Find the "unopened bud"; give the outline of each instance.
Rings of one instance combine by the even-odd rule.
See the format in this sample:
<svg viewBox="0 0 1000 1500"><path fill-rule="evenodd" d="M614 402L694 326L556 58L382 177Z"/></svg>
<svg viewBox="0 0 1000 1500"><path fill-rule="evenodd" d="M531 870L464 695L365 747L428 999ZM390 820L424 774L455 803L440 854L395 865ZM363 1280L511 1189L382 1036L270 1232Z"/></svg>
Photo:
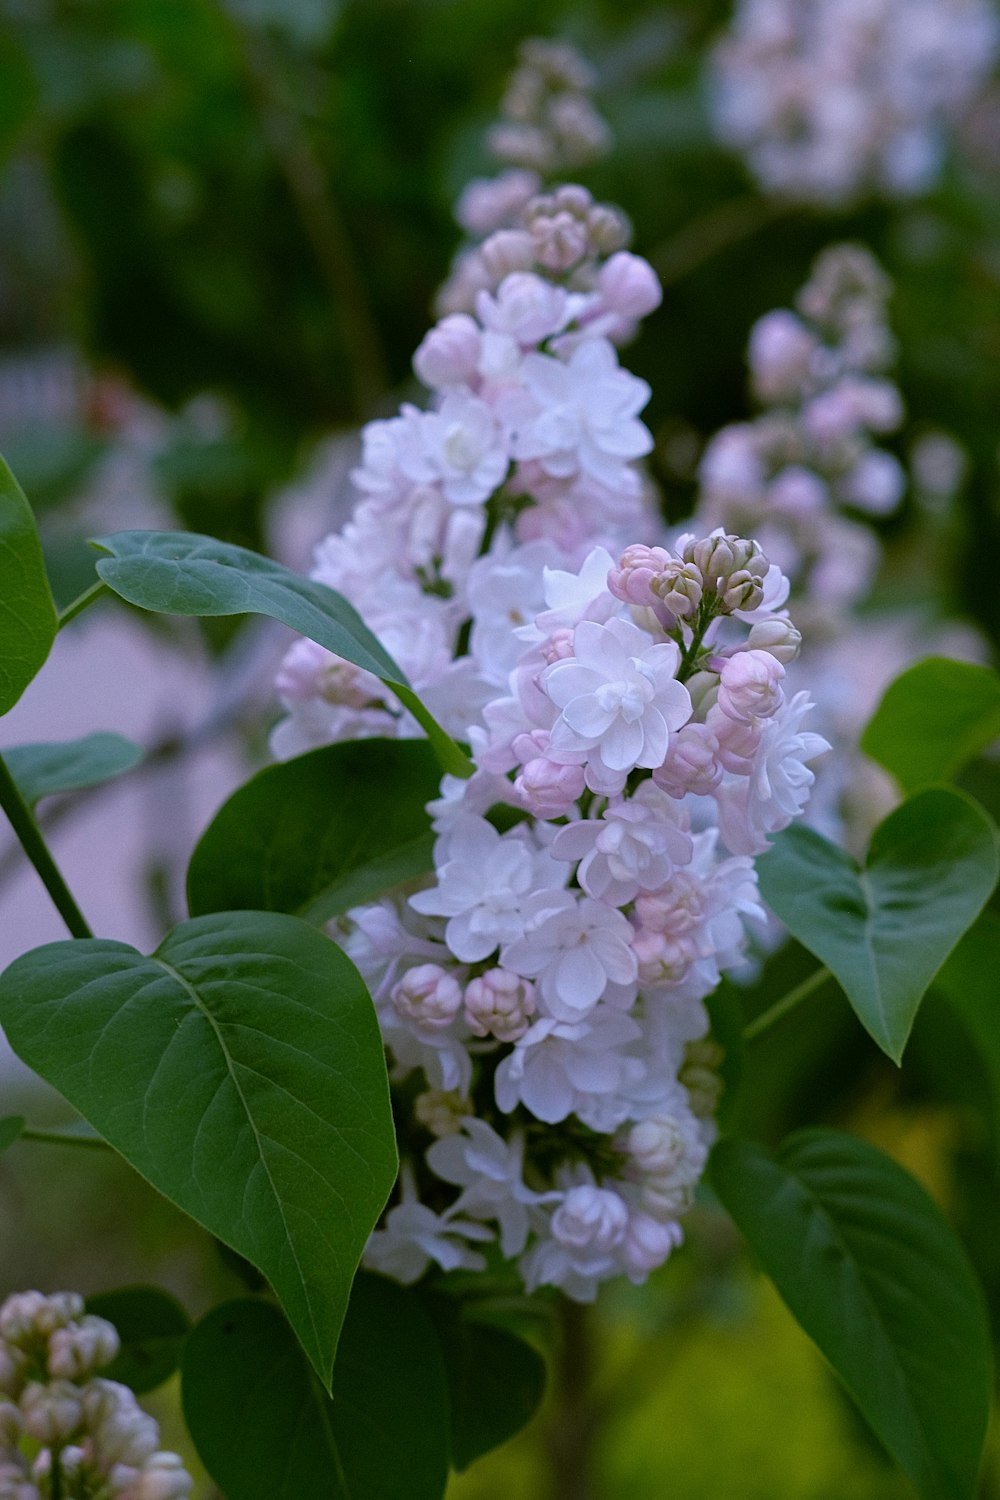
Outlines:
<svg viewBox="0 0 1000 1500"><path fill-rule="evenodd" d="M531 223L530 233L534 248L534 259L548 271L558 274L568 271L584 257L588 249L588 238L585 224L568 212L561 211L551 216L537 215Z"/></svg>
<svg viewBox="0 0 1000 1500"><path fill-rule="evenodd" d="M431 963L417 966L406 973L392 988L390 998L395 1009L400 1016L429 1030L438 1031L448 1027L462 1008L462 990L457 980L439 965Z"/></svg>
<svg viewBox="0 0 1000 1500"><path fill-rule="evenodd" d="M769 653L785 666L798 657L802 639L801 634L789 619L776 617L771 619L759 621L752 625L747 641L748 648Z"/></svg>
<svg viewBox="0 0 1000 1500"><path fill-rule="evenodd" d="M672 796L679 799L690 793L697 795L708 795L721 781L723 768L718 760L718 740L707 724L690 722L670 737L667 755L661 766L652 772L655 784Z"/></svg>
<svg viewBox="0 0 1000 1500"><path fill-rule="evenodd" d="M175 1453L157 1452L152 1455L128 1495L128 1500L181 1500L189 1495L193 1486L193 1480L183 1466L181 1459Z"/></svg>
<svg viewBox="0 0 1000 1500"><path fill-rule="evenodd" d="M43 1445L61 1444L75 1433L82 1419L80 1392L67 1381L54 1381L46 1385L32 1382L22 1395L20 1404L25 1431Z"/></svg>
<svg viewBox="0 0 1000 1500"><path fill-rule="evenodd" d="M535 259L535 242L530 234L519 230L500 230L484 241L479 251L482 264L493 281L498 284L508 275L514 272L531 270Z"/></svg>
<svg viewBox="0 0 1000 1500"><path fill-rule="evenodd" d="M626 1150L636 1168L647 1175L664 1176L674 1171L684 1158L686 1144L684 1135L677 1121L669 1116L656 1116L631 1127L626 1142Z"/></svg>
<svg viewBox="0 0 1000 1500"><path fill-rule="evenodd" d="M477 1036L492 1035L503 1042L512 1042L524 1035L536 1010L535 987L531 982L501 968L494 968L469 982L465 992L465 1018L470 1029Z"/></svg>
<svg viewBox="0 0 1000 1500"><path fill-rule="evenodd" d="M514 783L515 789L527 808L537 816L546 819L566 815L584 791L586 783L584 768L577 765L559 765L544 757L537 757L524 764Z"/></svg>
<svg viewBox="0 0 1000 1500"><path fill-rule="evenodd" d="M590 209L586 218L587 235L592 252L599 256L608 256L623 252L631 238L631 226L627 217L618 208L605 204L597 204Z"/></svg>
<svg viewBox="0 0 1000 1500"><path fill-rule="evenodd" d="M114 1327L106 1320L87 1314L73 1325L54 1331L49 1340L48 1370L53 1377L75 1380L86 1377L115 1360L120 1348L120 1340Z"/></svg>
<svg viewBox="0 0 1000 1500"><path fill-rule="evenodd" d="M772 716L784 701L781 682L785 674L783 665L768 651L744 649L723 663L720 678L718 707L727 717L741 723Z"/></svg>

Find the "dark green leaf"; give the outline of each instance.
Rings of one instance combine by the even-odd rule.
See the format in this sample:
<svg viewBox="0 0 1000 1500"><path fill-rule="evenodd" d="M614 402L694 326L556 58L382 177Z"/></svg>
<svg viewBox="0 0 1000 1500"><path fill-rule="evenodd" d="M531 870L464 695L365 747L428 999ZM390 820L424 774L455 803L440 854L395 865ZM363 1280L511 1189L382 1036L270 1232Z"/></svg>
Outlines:
<svg viewBox="0 0 1000 1500"><path fill-rule="evenodd" d="M930 657L912 666L890 684L860 740L862 750L888 770L908 793L932 783L949 780L962 766L1000 736L1000 675L988 668L942 657Z"/></svg>
<svg viewBox="0 0 1000 1500"><path fill-rule="evenodd" d="M959 1242L926 1193L905 1171L867 1143L831 1130L806 1130L788 1137L775 1157L750 1142L730 1138L716 1146L710 1169L716 1191L795 1317L831 1363L876 1434L908 1474L924 1500L972 1500L991 1405L992 1369L985 1310L980 1290Z"/></svg>
<svg viewBox="0 0 1000 1500"><path fill-rule="evenodd" d="M26 1124L26 1119L18 1114L0 1119L0 1153L6 1151L20 1136Z"/></svg>
<svg viewBox="0 0 1000 1500"><path fill-rule="evenodd" d="M761 891L766 901L799 941L827 965L839 981L866 1029L889 1056L899 1062L921 999L953 947L975 919L997 882L998 866L995 828L979 807L961 793L941 788L919 792L889 815L875 831L864 868L813 830L795 825L778 836L772 849L757 862Z"/></svg>
<svg viewBox="0 0 1000 1500"><path fill-rule="evenodd" d="M0 457L0 714L6 713L18 700L47 658L57 631L57 615L45 571L40 545L32 511L19 486L4 461Z"/></svg>
<svg viewBox="0 0 1000 1500"><path fill-rule="evenodd" d="M194 1329L184 1352L182 1386L185 1419L208 1473L230 1500L441 1500L447 1483L448 1411L445 1376L437 1337L417 1293L382 1278L363 1274L355 1281L334 1368L332 1402L324 1395L278 1309L262 1301L240 1300L215 1309Z"/></svg>
<svg viewBox="0 0 1000 1500"><path fill-rule="evenodd" d="M987 1069L993 1093L994 1127L1000 1141L1000 919L993 912L985 912L958 945L938 975L934 985L959 1014Z"/></svg>
<svg viewBox="0 0 1000 1500"><path fill-rule="evenodd" d="M179 532L124 531L97 539L95 545L109 554L96 564L98 574L111 589L129 602L151 611L183 615L216 616L256 613L272 617L381 679L425 729L444 769L462 776L471 774L471 762L421 704L403 673L345 598L335 591L254 552L195 533Z"/></svg>
<svg viewBox="0 0 1000 1500"><path fill-rule="evenodd" d="M241 912L202 917L179 925L148 959L123 943L95 939L51 944L22 956L0 977L0 1019L17 1054L51 1083L153 1185L268 1276L321 1379L328 1380L352 1275L395 1177L396 1161L382 1042L373 1006L356 969L331 941L295 917Z"/></svg>
<svg viewBox="0 0 1000 1500"><path fill-rule="evenodd" d="M25 800L33 807L42 797L98 785L116 777L136 766L143 757L142 748L122 736L112 733L95 733L75 741L30 744L12 747L4 752L5 761Z"/></svg>
<svg viewBox="0 0 1000 1500"><path fill-rule="evenodd" d="M117 1330L121 1341L121 1349L115 1361L101 1372L102 1377L125 1384L138 1394L155 1389L171 1376L178 1367L184 1341L190 1329L190 1322L181 1304L167 1292L152 1286L133 1286L87 1298L87 1311L111 1322Z"/></svg>
<svg viewBox="0 0 1000 1500"><path fill-rule="evenodd" d="M541 1403L546 1383L546 1365L541 1355L529 1344L506 1329L474 1319L463 1302L444 1295L426 1299L441 1344L447 1378L450 1407L451 1463L460 1472L475 1460L510 1439L530 1421Z"/></svg>
<svg viewBox="0 0 1000 1500"><path fill-rule="evenodd" d="M322 748L285 763L266 768L236 792L220 810L195 849L188 872L188 904L193 915L221 909L264 909L285 911L315 922L325 921L397 883L433 868L433 839L425 804L437 794L441 771L427 742L371 739Z"/></svg>

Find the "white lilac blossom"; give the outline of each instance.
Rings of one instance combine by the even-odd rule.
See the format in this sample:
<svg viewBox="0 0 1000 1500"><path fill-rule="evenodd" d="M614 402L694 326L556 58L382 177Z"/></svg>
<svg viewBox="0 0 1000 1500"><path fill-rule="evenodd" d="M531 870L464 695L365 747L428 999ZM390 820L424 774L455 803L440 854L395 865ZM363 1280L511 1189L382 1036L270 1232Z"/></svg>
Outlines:
<svg viewBox="0 0 1000 1500"><path fill-rule="evenodd" d="M46 1296L36 1291L10 1295L0 1308L0 1493L16 1500L50 1500L54 1496L101 1496L109 1500L187 1500L195 1483L176 1454L159 1450L159 1426L138 1404L131 1390L97 1374L114 1360L120 1347L117 1332L107 1320L85 1313L83 1297L71 1292Z"/></svg>
<svg viewBox="0 0 1000 1500"><path fill-rule="evenodd" d="M839 205L869 193L904 199L926 191L938 177L945 157L947 127L958 120L990 73L1000 45L1000 23L989 0L738 0L730 27L716 45L712 59L711 104L720 138L744 153L763 190L793 200Z"/></svg>
<svg viewBox="0 0 1000 1500"><path fill-rule="evenodd" d="M652 268L624 249L623 220L571 183L543 192L541 154L464 195L460 213L470 234L488 236L453 277L441 320L419 346L414 368L432 391L428 412L412 406L365 428L352 518L317 548L315 576L344 593L398 661L429 708L472 753L471 778L446 777L428 810L436 837L428 875L349 912L336 931L370 988L385 1041L403 1162L399 1191L368 1243L366 1264L402 1280L509 1260L528 1289L550 1284L586 1300L612 1275L640 1282L673 1252L713 1138L718 1079L705 1002L725 972L744 963L748 924L762 921L752 857L802 809L824 741L807 727L808 695L786 701L785 675L802 639L785 609L790 583L758 542L714 523L667 546L654 518L640 464L652 441L641 417L650 389L620 365L616 347L660 300ZM365 735L415 737L423 731L379 681L302 642L288 654L278 685L289 714L274 736L280 754ZM570 88L568 54L532 51L511 122L558 135L555 104ZM853 374L872 378L876 355L843 295L837 312L854 341ZM885 393L862 386L851 394L853 423L890 421ZM803 355L772 338L787 366Z"/></svg>

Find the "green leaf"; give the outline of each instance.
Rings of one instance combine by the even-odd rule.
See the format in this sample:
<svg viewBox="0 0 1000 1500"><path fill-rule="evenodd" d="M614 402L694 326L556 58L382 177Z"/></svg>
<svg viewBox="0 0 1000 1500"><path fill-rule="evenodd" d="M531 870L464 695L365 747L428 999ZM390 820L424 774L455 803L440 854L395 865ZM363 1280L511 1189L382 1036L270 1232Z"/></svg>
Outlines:
<svg viewBox="0 0 1000 1500"><path fill-rule="evenodd" d="M425 804L437 795L441 772L427 742L371 739L325 747L261 771L225 803L196 846L188 872L188 902L193 915L221 909L269 909L296 914L312 922L323 922L395 884L433 868L433 838Z"/></svg>
<svg viewBox="0 0 1000 1500"><path fill-rule="evenodd" d="M450 1408L451 1460L453 1468L461 1472L477 1459L510 1439L530 1421L541 1403L546 1383L546 1361L532 1346L506 1329L476 1319L460 1300L447 1296L427 1297L427 1305L441 1344L447 1378Z"/></svg>
<svg viewBox="0 0 1000 1500"><path fill-rule="evenodd" d="M17 1054L52 1084L154 1186L269 1278L320 1377L328 1381L352 1276L396 1175L396 1157L381 1036L369 995L352 964L328 938L295 918L281 914L239 912L201 917L178 926L149 958L123 943L95 939L51 944L20 957L0 978L0 1019Z"/></svg>
<svg viewBox="0 0 1000 1500"><path fill-rule="evenodd" d="M969 761L1000 736L1000 675L988 668L942 657L929 657L906 670L890 684L860 740L861 749L890 772L907 793L935 782L948 781Z"/></svg>
<svg viewBox="0 0 1000 1500"><path fill-rule="evenodd" d="M913 1481L923 1500L972 1500L991 1403L992 1377L990 1346L983 1297L960 1244L927 1194L906 1172L869 1144L835 1131L815 1129L792 1134L774 1156L748 1141L729 1138L715 1147L710 1172L717 1193L796 1319L825 1355L881 1441Z"/></svg>
<svg viewBox="0 0 1000 1500"><path fill-rule="evenodd" d="M472 766L464 752L443 731L416 696L403 673L345 598L325 584L306 578L255 552L192 532L123 531L97 539L93 544L110 555L96 563L98 575L117 595L146 610L182 615L215 616L255 613L272 617L381 679L424 728L444 769L462 777L471 774Z"/></svg>
<svg viewBox="0 0 1000 1500"><path fill-rule="evenodd" d="M919 792L889 815L874 832L865 866L861 869L851 856L801 824L785 830L758 863L760 888L765 900L797 939L833 971L863 1024L882 1049L898 1064L923 995L955 944L974 921L996 884L998 869L996 830L978 805L960 793L942 788Z"/></svg>
<svg viewBox="0 0 1000 1500"><path fill-rule="evenodd" d="M143 749L127 738L113 733L95 733L74 741L41 743L14 746L4 752L4 759L24 799L33 807L44 797L98 785L115 778L137 765L143 756Z"/></svg>
<svg viewBox="0 0 1000 1500"><path fill-rule="evenodd" d="M30 506L6 464L0 457L0 715L9 712L46 660L57 632L57 615L46 575L37 531Z"/></svg>
<svg viewBox="0 0 1000 1500"><path fill-rule="evenodd" d="M134 1286L92 1296L87 1299L87 1311L105 1319L115 1325L121 1341L121 1349L114 1362L100 1372L102 1377L128 1385L137 1395L156 1389L178 1369L184 1342L190 1329L190 1322L181 1304L167 1292L153 1286Z"/></svg>
<svg viewBox="0 0 1000 1500"><path fill-rule="evenodd" d="M194 1330L185 1349L182 1371L182 1397L186 1422L206 1469L229 1500L429 1500L441 1500L446 1487L448 1455L448 1404L442 1357L434 1330L416 1292L379 1277L361 1274L354 1285L334 1369L331 1402L320 1388L278 1310L263 1301L243 1300L217 1307Z"/></svg>
<svg viewBox="0 0 1000 1500"><path fill-rule="evenodd" d="M18 1115L14 1115L0 1119L0 1153L4 1152L19 1138L27 1123L25 1117Z"/></svg>
<svg viewBox="0 0 1000 1500"><path fill-rule="evenodd" d="M992 1088L994 1112L994 1129L1000 1142L1000 919L993 912L985 912L957 946L935 980L935 987L960 1016L986 1067Z"/></svg>

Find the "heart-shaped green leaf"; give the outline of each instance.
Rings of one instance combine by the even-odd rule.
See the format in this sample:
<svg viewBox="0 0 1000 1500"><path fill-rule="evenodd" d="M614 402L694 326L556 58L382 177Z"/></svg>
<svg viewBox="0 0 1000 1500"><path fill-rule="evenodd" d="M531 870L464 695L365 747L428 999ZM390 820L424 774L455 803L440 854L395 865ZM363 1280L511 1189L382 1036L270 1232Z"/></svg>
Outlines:
<svg viewBox="0 0 1000 1500"><path fill-rule="evenodd" d="M124 737L113 733L95 733L74 741L41 743L14 746L3 753L6 764L26 802L33 808L43 797L99 785L137 766L143 755L141 747Z"/></svg>
<svg viewBox="0 0 1000 1500"><path fill-rule="evenodd" d="M905 1171L872 1146L839 1132L807 1129L788 1138L774 1157L747 1140L724 1139L713 1152L710 1174L717 1193L796 1319L825 1355L879 1438L912 1480L924 1500L972 1500L991 1405L992 1375L988 1326L981 1293L959 1242L926 1193Z"/></svg>
<svg viewBox="0 0 1000 1500"><path fill-rule="evenodd" d="M437 795L441 771L427 742L371 739L325 747L261 771L225 802L196 847L188 871L188 902L193 915L224 909L265 909L289 912L313 922L323 922L391 886L433 868L433 836L425 804Z"/></svg>
<svg viewBox="0 0 1000 1500"><path fill-rule="evenodd" d="M889 815L874 833L863 869L849 855L810 829L796 825L784 831L758 863L760 887L765 900L794 936L827 965L840 983L866 1029L889 1056L899 1062L923 995L954 946L974 921L996 884L998 872L996 830L978 805L960 793L942 788L919 792Z"/></svg>
<svg viewBox="0 0 1000 1500"><path fill-rule="evenodd" d="M190 1322L181 1304L167 1292L152 1286L131 1286L87 1298L87 1311L111 1322L117 1330L121 1344L120 1352L112 1364L101 1370L101 1377L128 1385L137 1395L155 1389L170 1377L178 1366L184 1342L190 1329Z"/></svg>
<svg viewBox="0 0 1000 1500"><path fill-rule="evenodd" d="M947 781L967 762L1000 736L1000 675L986 667L939 657L929 657L906 670L890 684L860 740L861 749L891 773L907 793L932 783Z"/></svg>
<svg viewBox="0 0 1000 1500"><path fill-rule="evenodd" d="M328 1382L352 1276L396 1175L396 1157L381 1036L371 1000L355 968L333 943L309 925L285 914L237 912L202 917L178 926L149 958L122 943L94 939L51 944L22 956L0 978L0 1019L17 1054L52 1084L155 1187L260 1270L270 1280L320 1377Z"/></svg>
<svg viewBox="0 0 1000 1500"><path fill-rule="evenodd" d="M182 615L215 616L254 613L272 617L381 679L424 728L444 769L464 777L473 769L466 755L441 728L419 700L402 671L344 597L332 589L249 550L194 533L178 532L124 531L97 539L93 544L108 554L95 564L100 578L119 596L146 610Z"/></svg>
<svg viewBox="0 0 1000 1500"><path fill-rule="evenodd" d="M0 457L0 715L9 712L46 660L57 632L58 620L46 573L34 518L27 500L6 464Z"/></svg>
<svg viewBox="0 0 1000 1500"><path fill-rule="evenodd" d="M441 1500L448 1478L448 1400L441 1354L434 1329L415 1292L381 1278L363 1274L355 1281L334 1368L331 1402L321 1390L278 1309L262 1301L244 1300L217 1307L194 1329L184 1352L182 1376L183 1407L188 1427L208 1472L229 1500L406 1500Z"/></svg>

